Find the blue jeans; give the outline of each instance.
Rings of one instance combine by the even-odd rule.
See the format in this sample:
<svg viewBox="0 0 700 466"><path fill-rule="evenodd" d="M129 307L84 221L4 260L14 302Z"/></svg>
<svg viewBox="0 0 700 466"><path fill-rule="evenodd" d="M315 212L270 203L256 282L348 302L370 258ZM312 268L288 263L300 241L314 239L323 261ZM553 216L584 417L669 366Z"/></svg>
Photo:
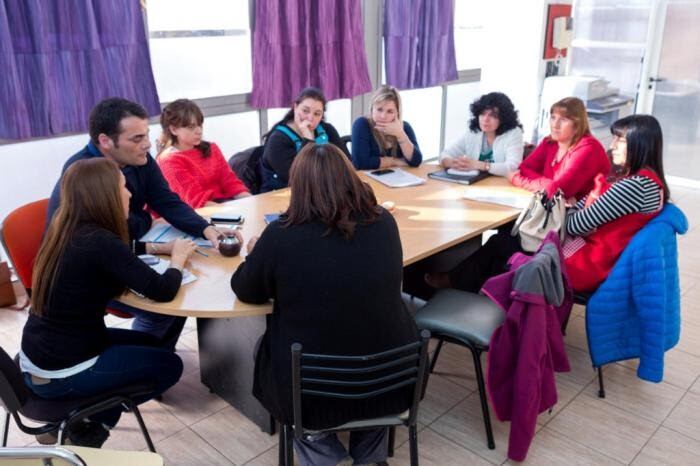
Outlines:
<svg viewBox="0 0 700 466"><path fill-rule="evenodd" d="M48 399L75 399L86 398L128 385L142 383L152 384L155 388L152 392L134 399L135 404L140 404L159 395L175 384L182 374L183 366L181 359L171 351L157 347L158 340L147 334L130 330L108 328L109 345L98 358L93 366L72 376L60 379L54 379L44 384L34 384L29 373L24 374L25 383L37 396ZM90 420L113 427L117 424L122 411L122 407L116 407L91 416Z"/></svg>
<svg viewBox="0 0 700 466"><path fill-rule="evenodd" d="M177 342L186 322L186 317L170 316L147 311L133 307L117 301L111 301L107 307L128 313L134 316L134 320L132 324L132 330L149 334L160 340L157 346L174 351Z"/></svg>

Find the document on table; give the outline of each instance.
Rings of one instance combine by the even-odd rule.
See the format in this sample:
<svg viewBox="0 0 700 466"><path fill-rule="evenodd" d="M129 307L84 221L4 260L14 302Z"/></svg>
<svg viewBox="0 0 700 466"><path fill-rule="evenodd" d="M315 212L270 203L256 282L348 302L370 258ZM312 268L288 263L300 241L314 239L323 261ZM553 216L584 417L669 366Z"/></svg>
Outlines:
<svg viewBox="0 0 700 466"><path fill-rule="evenodd" d="M151 229L146 234L140 238L140 242L166 243L179 238L190 239L194 241L198 246L205 247L211 247L209 240L202 238L196 238L181 231L166 223L158 223L153 225Z"/></svg>
<svg viewBox="0 0 700 466"><path fill-rule="evenodd" d="M149 266L154 270L162 275L170 266L170 261L161 259L159 263ZM182 269L182 278L181 285L185 285L194 281L197 280L197 277L187 269Z"/></svg>
<svg viewBox="0 0 700 466"><path fill-rule="evenodd" d="M474 201L496 204L519 209L523 209L528 206L533 195L529 193L517 194L519 193L506 192L491 188L471 187L463 192L463 198Z"/></svg>
<svg viewBox="0 0 700 466"><path fill-rule="evenodd" d="M397 168L390 169L382 169L365 172L369 177L382 183L390 187L406 187L420 185L425 183L425 179L422 178Z"/></svg>

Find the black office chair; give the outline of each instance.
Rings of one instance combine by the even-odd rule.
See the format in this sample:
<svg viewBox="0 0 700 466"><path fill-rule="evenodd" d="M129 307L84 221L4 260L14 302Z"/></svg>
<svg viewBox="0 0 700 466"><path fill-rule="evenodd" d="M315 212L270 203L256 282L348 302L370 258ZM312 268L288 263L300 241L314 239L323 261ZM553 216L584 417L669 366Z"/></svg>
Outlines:
<svg viewBox="0 0 700 466"><path fill-rule="evenodd" d="M340 138L341 144L342 142L343 147L345 147L347 151L347 155L352 153L351 149L352 145L352 142L351 135L345 135ZM352 159L350 156L350 160L352 161Z"/></svg>
<svg viewBox="0 0 700 466"><path fill-rule="evenodd" d="M11 415L22 431L30 435L38 435L58 430L58 445L64 445L66 432L74 423L81 422L85 418L108 409L121 406L135 415L149 449L152 453L156 451L140 412L133 399L153 392L153 387L147 384L136 384L118 388L92 397L74 400L51 400L38 397L25 385L22 374L16 364L0 346L0 403L6 412L2 437L2 447L6 447ZM19 414L34 421L45 424L39 427L29 427L23 423Z"/></svg>
<svg viewBox="0 0 700 466"><path fill-rule="evenodd" d="M470 350L473 359L487 439L488 449L496 449L493 435L481 361L481 353L488 350L491 337L496 329L505 319L505 312L486 296L453 289L442 289L435 294L426 305L417 311L415 318L419 328L429 330L433 338L440 340L430 363L430 373L434 370L440 352L445 341L466 347Z"/></svg>
<svg viewBox="0 0 700 466"><path fill-rule="evenodd" d="M283 424L280 430L279 455L279 465L293 466L293 438L299 439L304 435L332 432L363 430L381 427L390 427L389 456L393 456L393 446L394 430L396 426L405 425L409 430L410 462L412 466L418 466L417 423L418 407L425 381L427 350L430 333L423 329L420 341L375 354L362 356L345 356L302 353L302 344L294 343L291 348L292 357L293 426ZM362 400L409 386L413 387L413 397L411 405L407 413L349 422L345 424L319 431L303 428L302 395L333 399ZM377 373L381 374L372 379L359 381L350 381L345 377L355 375L369 376ZM324 385L329 386L329 391L317 389ZM352 364L352 368L348 368L347 363Z"/></svg>

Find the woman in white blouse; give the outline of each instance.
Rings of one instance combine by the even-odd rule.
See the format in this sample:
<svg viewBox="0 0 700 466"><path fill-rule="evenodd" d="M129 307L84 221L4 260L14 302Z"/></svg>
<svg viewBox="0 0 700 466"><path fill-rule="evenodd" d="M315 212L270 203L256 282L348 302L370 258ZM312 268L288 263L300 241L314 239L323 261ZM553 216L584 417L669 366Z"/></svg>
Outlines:
<svg viewBox="0 0 700 466"><path fill-rule="evenodd" d="M469 123L469 127L463 136L446 148L440 156L440 162L443 167L466 171L471 170L485 171L498 176L505 176L510 172L516 171L523 157L523 130L512 102L505 94L498 92L491 92L480 97L471 104L470 109L472 117Z"/></svg>

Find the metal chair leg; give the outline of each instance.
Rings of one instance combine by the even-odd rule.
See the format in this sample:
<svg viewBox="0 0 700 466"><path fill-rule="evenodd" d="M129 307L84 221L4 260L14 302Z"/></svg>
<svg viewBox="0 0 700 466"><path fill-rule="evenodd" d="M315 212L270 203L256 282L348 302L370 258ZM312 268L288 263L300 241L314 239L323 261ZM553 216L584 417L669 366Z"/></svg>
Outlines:
<svg viewBox="0 0 700 466"><path fill-rule="evenodd" d="M415 424L409 426L409 437L410 459L410 466L419 466L418 452L417 433L417 428Z"/></svg>
<svg viewBox="0 0 700 466"><path fill-rule="evenodd" d="M437 360L441 350L444 343L444 340L440 339L437 347L436 348L434 353L430 364L429 373L433 373Z"/></svg>
<svg viewBox="0 0 700 466"><path fill-rule="evenodd" d="M286 458L285 458L287 466L294 466L294 459L293 436L293 430L291 426L284 425L285 435L285 441L286 449L285 447Z"/></svg>
<svg viewBox="0 0 700 466"><path fill-rule="evenodd" d="M488 448L492 450L495 449L495 443L494 441L486 392L482 367L480 358L481 352L472 348L469 348L473 357L479 393L487 439Z"/></svg>
<svg viewBox="0 0 700 466"><path fill-rule="evenodd" d="M388 454L388 457L393 457L394 455L395 439L395 427L393 426L389 427L388 444L387 450Z"/></svg>
<svg viewBox="0 0 700 466"><path fill-rule="evenodd" d="M605 398L605 393L603 380L602 365L597 368L598 375L599 389L598 394L599 398Z"/></svg>
<svg viewBox="0 0 700 466"><path fill-rule="evenodd" d="M135 403L129 403L128 409L133 413L136 418L143 435L148 447L151 452L156 453L156 449L155 448L143 419L139 410Z"/></svg>
<svg viewBox="0 0 700 466"><path fill-rule="evenodd" d="M281 425L280 424L279 435L278 462L279 466L286 466L286 443L285 426Z"/></svg>
<svg viewBox="0 0 700 466"><path fill-rule="evenodd" d="M2 443L1 447L6 447L7 445L10 421L10 413L6 411L5 415L4 426L3 430Z"/></svg>

